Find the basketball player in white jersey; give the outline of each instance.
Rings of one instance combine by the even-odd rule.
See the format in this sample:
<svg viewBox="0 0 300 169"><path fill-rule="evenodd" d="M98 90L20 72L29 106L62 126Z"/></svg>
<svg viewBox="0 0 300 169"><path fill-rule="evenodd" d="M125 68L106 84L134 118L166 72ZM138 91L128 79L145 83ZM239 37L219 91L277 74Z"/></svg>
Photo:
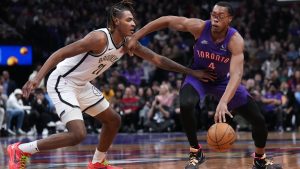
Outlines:
<svg viewBox="0 0 300 169"><path fill-rule="evenodd" d="M106 154L116 135L121 123L120 117L113 109L109 107L109 102L104 98L102 93L89 82L105 71L125 54L126 50L123 46L126 37L130 36L134 33L135 25L130 1L122 1L112 6L110 12L108 24L108 28L99 29L91 32L82 39L58 50L52 54L42 67L34 79L28 81L23 88L24 96L28 97L30 93L40 82L52 68L56 67L49 77L47 84L47 90L56 108L58 114L63 123L65 123L68 130L67 132L55 134L43 139L27 143L16 143L8 146L7 150L9 157L9 168L12 169L26 168L26 159L37 152L69 146L73 146L80 143L86 137L86 131L82 115L82 111L88 114L99 120L103 124L100 136L100 140L92 160L88 165L89 169L101 168L102 169L117 169L120 167L115 167L108 164L106 160ZM133 53L144 59L145 59L164 69L192 75L203 80L214 80L214 74L209 72L192 70L180 65L175 62L157 54L140 45Z"/></svg>

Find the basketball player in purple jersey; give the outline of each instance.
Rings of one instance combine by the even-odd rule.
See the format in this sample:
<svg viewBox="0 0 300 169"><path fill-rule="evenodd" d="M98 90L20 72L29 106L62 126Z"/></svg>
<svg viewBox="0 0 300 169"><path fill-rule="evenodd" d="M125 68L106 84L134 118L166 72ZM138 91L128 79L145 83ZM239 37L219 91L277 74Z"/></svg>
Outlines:
<svg viewBox="0 0 300 169"><path fill-rule="evenodd" d="M229 110L238 112L252 124L252 133L256 149L253 164L253 169L278 169L282 168L279 164L275 164L267 158L266 160L265 148L267 137L267 128L263 117L258 107L244 87L240 83L242 78L244 58L243 52L244 48L244 41L240 34L233 28L229 26L233 18L233 7L227 2L218 2L214 7L211 13L211 19L206 21L200 19L171 16L164 16L149 23L133 35L127 46L130 50L135 48L137 40L149 33L159 30L166 27L180 31L189 32L193 35L196 41L194 48L194 58L191 67L193 69L213 70L217 75L217 80L208 82L200 81L191 76L187 75L183 83L180 93L180 102L181 118L190 146L189 161L185 169L197 169L200 164L204 162L205 158L197 139L197 131L194 111L199 102L200 98L204 98L208 94L215 96L219 101L214 118L216 122L226 122L226 115L233 117Z"/></svg>

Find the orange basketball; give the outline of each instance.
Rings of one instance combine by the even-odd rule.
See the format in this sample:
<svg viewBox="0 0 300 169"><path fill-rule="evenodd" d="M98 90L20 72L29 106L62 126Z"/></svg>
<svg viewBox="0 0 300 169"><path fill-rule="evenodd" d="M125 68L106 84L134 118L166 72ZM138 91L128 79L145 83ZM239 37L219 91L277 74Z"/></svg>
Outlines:
<svg viewBox="0 0 300 169"><path fill-rule="evenodd" d="M226 123L216 123L210 127L207 133L207 142L209 147L216 151L220 152L224 152L230 149L236 139L236 135L234 130L231 126Z"/></svg>

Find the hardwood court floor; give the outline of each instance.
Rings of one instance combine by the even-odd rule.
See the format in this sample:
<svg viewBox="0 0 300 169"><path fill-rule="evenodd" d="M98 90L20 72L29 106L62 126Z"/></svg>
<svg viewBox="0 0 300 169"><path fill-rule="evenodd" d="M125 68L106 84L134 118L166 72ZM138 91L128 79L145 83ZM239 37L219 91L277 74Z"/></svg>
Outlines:
<svg viewBox="0 0 300 169"><path fill-rule="evenodd" d="M119 134L109 152L108 157L112 164L128 169L183 169L186 163L188 149L188 145L184 133L145 133L143 134ZM81 169L86 168L87 162L91 160L98 140L98 135L89 135L81 144L73 147L69 147L51 151L43 152L34 155L31 159L28 169L43 169L47 168L64 169ZM205 144L205 137L206 133L198 134L201 143L204 144L204 151L207 158L206 162L199 169L227 169L231 168L240 169L251 169L252 163L251 153L253 153L253 142L251 138L251 133L241 131L238 135L238 139L231 150L225 153L216 153L207 148ZM274 161L283 164L284 169L300 169L300 137L299 133L285 133L269 133L268 148L268 156L273 157ZM7 168L8 159L6 155L6 149L7 145L18 141L25 142L37 139L36 137L10 137L0 139L0 169Z"/></svg>

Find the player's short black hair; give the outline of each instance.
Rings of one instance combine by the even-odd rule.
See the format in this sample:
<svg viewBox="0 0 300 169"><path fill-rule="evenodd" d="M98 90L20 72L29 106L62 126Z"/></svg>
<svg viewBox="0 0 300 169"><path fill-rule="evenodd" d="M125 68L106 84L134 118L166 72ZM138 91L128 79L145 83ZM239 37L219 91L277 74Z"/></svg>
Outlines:
<svg viewBox="0 0 300 169"><path fill-rule="evenodd" d="M111 29L115 28L114 27L114 20L115 18L120 16L121 15L123 11L127 11L127 10L131 12L134 16L134 11L133 7L134 3L130 0L123 0L117 3L112 5L109 10L108 13L107 27Z"/></svg>
<svg viewBox="0 0 300 169"><path fill-rule="evenodd" d="M224 1L220 1L218 2L214 5L223 6L221 7L226 7L230 16L234 16L234 10L232 6L229 2Z"/></svg>

